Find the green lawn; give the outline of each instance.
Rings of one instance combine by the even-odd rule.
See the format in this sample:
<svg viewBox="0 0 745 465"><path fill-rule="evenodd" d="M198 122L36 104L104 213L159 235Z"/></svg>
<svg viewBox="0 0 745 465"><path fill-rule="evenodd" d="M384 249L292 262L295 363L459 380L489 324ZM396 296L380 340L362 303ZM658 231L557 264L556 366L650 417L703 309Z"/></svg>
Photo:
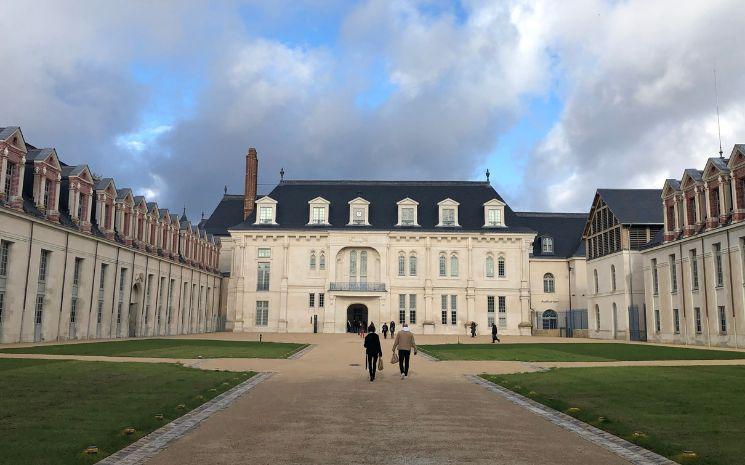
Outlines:
<svg viewBox="0 0 745 465"><path fill-rule="evenodd" d="M745 431L745 366L698 366L694 367L618 367L553 369L548 372L507 375L484 375L485 378L560 411L569 413L568 408L575 407L581 409L572 415L588 423L682 463L717 465L745 463L743 440ZM699 455L697 459L686 459L680 454L685 450L693 450ZM634 438L634 431L644 432L646 437ZM598 419L602 416L608 419L603 422Z"/></svg>
<svg viewBox="0 0 745 465"><path fill-rule="evenodd" d="M186 358L191 359L200 357L207 358L286 358L307 345L303 344L281 343L246 341L231 341L188 339L137 339L133 340L90 343L51 345L45 345L22 348L2 349L0 352L13 353L47 354L60 355L84 355L171 358Z"/></svg>
<svg viewBox="0 0 745 465"><path fill-rule="evenodd" d="M448 344L419 346L421 350L441 360L493 360L539 362L571 362L663 360L701 360L724 359L745 359L745 352L739 352L657 346L640 344L604 343L528 343L526 344Z"/></svg>
<svg viewBox="0 0 745 465"><path fill-rule="evenodd" d="M250 377L254 373L233 373L191 369L171 364L119 363L43 360L0 359L0 465L80 464L93 463L116 451ZM83 450L90 445L98 445L100 453L95 456L84 455ZM136 432L128 437L122 430L128 427L136 428ZM164 414L164 420L155 419L155 414Z"/></svg>

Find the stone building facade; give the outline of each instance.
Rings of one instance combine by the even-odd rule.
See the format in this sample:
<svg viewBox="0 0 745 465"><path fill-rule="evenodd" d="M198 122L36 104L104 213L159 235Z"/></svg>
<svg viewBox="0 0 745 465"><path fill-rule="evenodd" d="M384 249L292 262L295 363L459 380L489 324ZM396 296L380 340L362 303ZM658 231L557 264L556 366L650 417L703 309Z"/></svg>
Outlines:
<svg viewBox="0 0 745 465"><path fill-rule="evenodd" d="M218 270L219 242L204 230L192 225L184 215L179 217L127 189L117 188L113 179L94 176L86 165L69 166L60 161L54 148L39 149L27 143L19 127L0 127L0 339L1 343L163 335L213 331L217 325L221 282Z"/></svg>
<svg viewBox="0 0 745 465"><path fill-rule="evenodd" d="M317 332L345 332L354 321L407 323L420 333L466 334L469 322L476 321L479 333L490 333L490 323L495 322L503 334L532 334L536 311L549 316L568 307L572 293L584 293L584 280L574 276L585 268L581 237L584 215L514 213L488 182L366 181L282 181L264 197L256 195L257 155L252 148L246 158L246 193L243 198L226 194L204 226L219 237L223 246L220 267L230 275L226 293L228 328L236 331ZM551 225L540 220L541 215L555 218Z"/></svg>
<svg viewBox="0 0 745 465"><path fill-rule="evenodd" d="M647 312L648 340L658 342L735 347L742 347L745 341L745 236L745 145L739 144L734 146L729 158L715 157L708 160L703 170L686 169L680 180L670 178L665 182L661 197L665 228L664 235L643 251L643 263Z"/></svg>

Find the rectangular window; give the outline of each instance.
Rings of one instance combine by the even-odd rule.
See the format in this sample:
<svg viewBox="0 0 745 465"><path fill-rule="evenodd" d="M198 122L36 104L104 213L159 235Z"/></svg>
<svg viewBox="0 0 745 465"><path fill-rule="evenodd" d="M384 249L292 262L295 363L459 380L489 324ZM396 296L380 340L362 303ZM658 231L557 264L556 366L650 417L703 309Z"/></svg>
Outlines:
<svg viewBox="0 0 745 465"><path fill-rule="evenodd" d="M2 240L4 241L0 241L0 278L7 278L9 267L10 247L11 243L8 241Z"/></svg>
<svg viewBox="0 0 745 465"><path fill-rule="evenodd" d="M313 293L309 293L309 306L310 308L314 308L315 306L315 294Z"/></svg>
<svg viewBox="0 0 745 465"><path fill-rule="evenodd" d="M43 318L43 310L44 298L44 294L37 294L36 300L35 311L34 322L38 325L42 324Z"/></svg>
<svg viewBox="0 0 745 465"><path fill-rule="evenodd" d="M697 306L694 310L695 324L695 330L696 334L702 334L702 324L701 309Z"/></svg>
<svg viewBox="0 0 745 465"><path fill-rule="evenodd" d="M442 223L445 225L454 225L455 223L455 210L451 208L445 208L441 211L443 212L443 216Z"/></svg>
<svg viewBox="0 0 745 465"><path fill-rule="evenodd" d="M455 295L451 295L450 297L450 301L451 325L456 325L457 323L457 296Z"/></svg>
<svg viewBox="0 0 745 465"><path fill-rule="evenodd" d="M258 258L270 258L271 256L271 249L269 248L259 248L258 251Z"/></svg>
<svg viewBox="0 0 745 465"><path fill-rule="evenodd" d="M0 288L0 327L2 326L3 322L4 304L5 296L5 292L4 288Z"/></svg>
<svg viewBox="0 0 745 465"><path fill-rule="evenodd" d="M651 263L652 274L653 286L653 291L654 295L658 295L659 293L658 273L657 270L657 260L652 258Z"/></svg>
<svg viewBox="0 0 745 465"><path fill-rule="evenodd" d="M364 282L365 280L366 282L367 272L367 251L361 251L360 254L360 259L359 274L361 279L360 280Z"/></svg>
<svg viewBox="0 0 745 465"><path fill-rule="evenodd" d="M405 225L410 225L415 224L414 215L414 208L410 207L404 207L403 206L401 215L402 219L401 218L401 223Z"/></svg>
<svg viewBox="0 0 745 465"><path fill-rule="evenodd" d="M313 207L312 210L312 220L313 224L324 224L325 222L325 207Z"/></svg>
<svg viewBox="0 0 745 465"><path fill-rule="evenodd" d="M713 251L715 263L716 283L716 287L722 287L724 279L723 278L723 267L721 249L721 243L714 243L713 246Z"/></svg>
<svg viewBox="0 0 745 465"><path fill-rule="evenodd" d="M268 326L268 301L256 301L256 326Z"/></svg>
<svg viewBox="0 0 745 465"><path fill-rule="evenodd" d="M323 293L319 293L318 296L318 307L320 308L324 308L325 304L325 294Z"/></svg>
<svg viewBox="0 0 745 465"><path fill-rule="evenodd" d="M40 259L39 271L38 280L39 283L46 283L48 270L48 265L49 259L51 252L46 250L41 250Z"/></svg>
<svg viewBox="0 0 745 465"><path fill-rule="evenodd" d="M6 201L10 199L11 193L12 179L15 165L13 163L7 162L6 169L6 174L5 181L4 190Z"/></svg>
<svg viewBox="0 0 745 465"><path fill-rule="evenodd" d="M416 324L416 294L410 294L409 297L409 323L412 324Z"/></svg>
<svg viewBox="0 0 745 465"><path fill-rule="evenodd" d="M118 298L117 311L116 323L120 325L122 314L125 288L125 284L127 272L127 268L121 268L120 273L120 278Z"/></svg>
<svg viewBox="0 0 745 465"><path fill-rule="evenodd" d="M447 325L448 309L448 296L446 295L441 295L441 324L445 325L446 323Z"/></svg>
<svg viewBox="0 0 745 465"><path fill-rule="evenodd" d="M349 274L350 278L356 278L357 272L357 252L353 250L350 252L349 267ZM353 280L355 279L350 279Z"/></svg>
<svg viewBox="0 0 745 465"><path fill-rule="evenodd" d="M499 296L498 299L499 324L500 327L507 327L506 302L506 296Z"/></svg>
<svg viewBox="0 0 745 465"><path fill-rule="evenodd" d="M263 224L267 224L272 223L272 208L270 207L266 207L262 206L259 210L259 222Z"/></svg>
<svg viewBox="0 0 745 465"><path fill-rule="evenodd" d="M503 257L499 257L498 262L498 277L503 278L505 277L505 260Z"/></svg>
<svg viewBox="0 0 745 465"><path fill-rule="evenodd" d="M495 301L494 296L487 296L487 323L490 328L495 322Z"/></svg>
<svg viewBox="0 0 745 465"><path fill-rule="evenodd" d="M671 254L669 257L670 274L671 286L671 293L676 293L678 289L677 279L677 275L676 260L675 254Z"/></svg>
<svg viewBox="0 0 745 465"><path fill-rule="evenodd" d="M406 295L404 294L399 294L399 323L402 324L406 322Z"/></svg>
<svg viewBox="0 0 745 465"><path fill-rule="evenodd" d="M654 318L655 332L658 333L661 331L660 310L655 308L654 313Z"/></svg>
<svg viewBox="0 0 745 465"><path fill-rule="evenodd" d="M398 276L405 276L405 257L402 253L398 258Z"/></svg>
<svg viewBox="0 0 745 465"><path fill-rule="evenodd" d="M100 274L99 281L99 287L97 307L97 324L100 324L102 322L103 314L104 300L105 286L106 274L108 265L104 264L101 264Z"/></svg>
<svg viewBox="0 0 745 465"><path fill-rule="evenodd" d="M727 318L724 306L718 306L719 323L720 329L720 334L725 335L727 334Z"/></svg>
<svg viewBox="0 0 745 465"><path fill-rule="evenodd" d="M165 289L165 282L166 278L161 276L158 291L158 303L156 317L156 322L158 326L160 326L163 309L163 305Z"/></svg>
<svg viewBox="0 0 745 465"><path fill-rule="evenodd" d="M412 276L416 276L417 274L417 258L414 254L409 257L409 275Z"/></svg>
<svg viewBox="0 0 745 465"><path fill-rule="evenodd" d="M440 255L439 260L439 276L441 277L445 277L446 275L446 259L444 255Z"/></svg>
<svg viewBox="0 0 745 465"><path fill-rule="evenodd" d="M257 291L269 291L270 271L270 263L266 262L258 262L257 279Z"/></svg>
<svg viewBox="0 0 745 465"><path fill-rule="evenodd" d="M690 252L691 273L692 289L694 291L699 289L699 278L697 256L697 250L693 248Z"/></svg>
<svg viewBox="0 0 745 465"><path fill-rule="evenodd" d="M680 320L679 309L675 308L677 309L673 309L673 327L675 335L680 333Z"/></svg>
<svg viewBox="0 0 745 465"><path fill-rule="evenodd" d="M488 224L491 226L497 226L501 224L501 214L500 210L496 209L489 209L488 212Z"/></svg>

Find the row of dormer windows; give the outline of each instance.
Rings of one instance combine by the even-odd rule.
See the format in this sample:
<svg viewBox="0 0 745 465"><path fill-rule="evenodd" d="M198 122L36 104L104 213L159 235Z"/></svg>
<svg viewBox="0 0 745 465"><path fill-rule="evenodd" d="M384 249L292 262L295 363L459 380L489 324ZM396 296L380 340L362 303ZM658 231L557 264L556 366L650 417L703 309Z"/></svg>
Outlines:
<svg viewBox="0 0 745 465"><path fill-rule="evenodd" d="M308 225L330 226L329 217L330 202L320 196L308 201ZM459 203L451 199L447 198L438 203L438 227L460 227L459 216ZM418 202L409 198L405 198L398 202L398 217L396 226L403 227L415 227L420 226L418 218ZM257 213L254 225L277 225L277 214L278 202L267 196L256 201ZM504 216L504 203L495 198L483 204L484 212L484 228L496 228L505 227ZM348 202L349 206L349 220L346 226L369 226L369 201L359 197Z"/></svg>

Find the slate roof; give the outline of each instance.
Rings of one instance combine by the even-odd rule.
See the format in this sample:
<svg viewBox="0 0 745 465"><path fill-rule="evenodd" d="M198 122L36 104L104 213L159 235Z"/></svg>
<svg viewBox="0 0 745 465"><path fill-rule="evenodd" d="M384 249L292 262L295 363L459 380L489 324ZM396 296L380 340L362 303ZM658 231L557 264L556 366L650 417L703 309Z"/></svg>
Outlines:
<svg viewBox="0 0 745 465"><path fill-rule="evenodd" d="M670 185L670 187L676 190L680 190L681 189L681 185L679 180L670 178L668 179L666 179L666 183Z"/></svg>
<svg viewBox="0 0 745 465"><path fill-rule="evenodd" d="M228 229L229 228L243 222L243 203L244 195L239 195L225 194L220 201L210 216L202 224L208 233L218 236L229 236Z"/></svg>
<svg viewBox="0 0 745 465"><path fill-rule="evenodd" d="M109 184L109 183L113 183L113 179L111 178L101 178L97 180L95 180L94 189L97 190L102 190L107 188Z"/></svg>
<svg viewBox="0 0 745 465"><path fill-rule="evenodd" d="M34 161L39 161L44 160L49 157L51 153L55 150L51 148L43 148L41 149L32 149L28 151L26 156L27 160Z"/></svg>
<svg viewBox="0 0 745 465"><path fill-rule="evenodd" d="M691 168L683 170L685 174L686 173L695 181L701 181L702 179L703 171L695 169L689 169Z"/></svg>
<svg viewBox="0 0 745 465"><path fill-rule="evenodd" d="M729 172L729 168L727 165L728 161L729 163L729 158L715 157L708 158L712 163L716 167L721 171L725 172Z"/></svg>
<svg viewBox="0 0 745 465"><path fill-rule="evenodd" d="M623 224L663 224L663 213L661 199L662 189L598 189L597 193L609 207L619 222Z"/></svg>
<svg viewBox="0 0 745 465"><path fill-rule="evenodd" d="M116 199L117 197L117 200L125 198L127 194L131 194L132 192L130 188L121 188L123 189L118 189L116 190L117 194Z"/></svg>
<svg viewBox="0 0 745 465"><path fill-rule="evenodd" d="M66 165L60 162L61 168L61 174L63 177L76 176L80 175L88 166L84 164L72 166Z"/></svg>
<svg viewBox="0 0 745 465"><path fill-rule="evenodd" d="M533 252L531 256L545 258L562 258L585 257L585 249L582 233L588 218L588 213L553 213L531 212L514 212L521 224L530 228L539 233L533 244ZM552 237L554 245L554 253L542 253L542 237Z"/></svg>
<svg viewBox="0 0 745 465"><path fill-rule="evenodd" d="M0 140L4 140L11 136L12 134L20 128L16 126L11 126L7 127L0 127Z"/></svg>
<svg viewBox="0 0 745 465"><path fill-rule="evenodd" d="M505 218L506 228L484 229L483 204L495 198L505 202L488 182L458 181L292 181L282 181L267 196L277 201L277 225L255 225L255 211L243 222L230 229L243 230L269 229L376 230L449 231L532 232L529 228L521 226L510 206L505 206ZM461 227L449 228L435 226L439 221L437 203L447 198L459 202L458 221ZM421 227L399 227L397 202L408 197L418 202L418 222ZM330 225L308 225L309 201L320 196L330 202L329 219ZM370 202L369 209L369 226L347 226L349 219L349 201L361 197Z"/></svg>

